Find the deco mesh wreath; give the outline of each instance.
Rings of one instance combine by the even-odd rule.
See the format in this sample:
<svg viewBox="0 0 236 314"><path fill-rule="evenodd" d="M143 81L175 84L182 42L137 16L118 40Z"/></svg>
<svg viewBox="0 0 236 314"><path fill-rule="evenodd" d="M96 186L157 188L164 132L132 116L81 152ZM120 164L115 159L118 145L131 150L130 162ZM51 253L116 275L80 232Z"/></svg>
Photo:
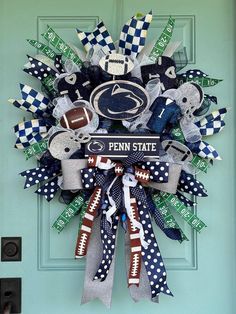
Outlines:
<svg viewBox="0 0 236 314"><path fill-rule="evenodd" d="M195 69L179 73L187 64L186 49L175 42L171 41L175 21L171 16L157 41L145 47L145 41L152 18L152 12L146 15L137 14L123 26L117 48L103 22L99 23L93 32L76 31L85 49L86 54L74 46L66 44L50 26L42 36L47 42L58 50L58 54L48 46L35 40L27 41L42 53L34 57L28 56L29 62L24 66L24 71L42 82L42 92L37 91L27 85L20 84L22 99L9 101L15 106L32 114L34 119L19 123L13 128L17 138L15 147L24 151L27 159L35 155L40 167L24 171L20 175L26 178L25 189L40 183L36 193L45 197L50 202L59 191L59 200L68 206L64 209L52 226L60 233L75 215L79 215L80 222L75 253L76 258L87 257L83 299L83 303L97 297L110 306L114 274L115 254L118 224L125 230L125 241L128 285L133 299L138 300L144 297L156 302L160 293L172 295L166 280L166 271L152 227L154 221L169 239L181 242L188 240L173 216L173 211L178 213L191 227L200 232L206 225L193 213L194 197L206 197L207 193L202 183L196 180L195 175L198 171L207 172L209 165L220 158L216 150L206 142L205 138L221 131L225 124L223 120L227 111L224 107L206 115L211 103L217 104L217 98L203 93L202 87L212 87L222 80L211 78L201 71Z"/></svg>

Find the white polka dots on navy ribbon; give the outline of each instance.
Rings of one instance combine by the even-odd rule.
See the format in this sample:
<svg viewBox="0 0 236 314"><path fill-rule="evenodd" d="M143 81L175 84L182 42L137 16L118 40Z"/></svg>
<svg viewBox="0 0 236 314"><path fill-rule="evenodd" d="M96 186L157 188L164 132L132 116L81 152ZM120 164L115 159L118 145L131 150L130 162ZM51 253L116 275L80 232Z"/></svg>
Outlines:
<svg viewBox="0 0 236 314"><path fill-rule="evenodd" d="M195 203L187 198L182 194L178 191L177 190L176 195L181 202L184 203L185 206L189 207L193 207L195 204Z"/></svg>
<svg viewBox="0 0 236 314"><path fill-rule="evenodd" d="M142 185L140 184L138 184L134 187L130 187L130 189L132 196L136 198L136 199L140 201L145 205L147 205L146 202L147 198L146 193Z"/></svg>
<svg viewBox="0 0 236 314"><path fill-rule="evenodd" d="M205 197L207 196L207 192L205 189L203 184L197 180L195 179L193 175L188 173L183 170L182 169L178 185L178 190L194 195L201 197Z"/></svg>
<svg viewBox="0 0 236 314"><path fill-rule="evenodd" d="M97 169L95 168L83 168L85 169L81 169L81 174L83 186L86 189L93 189L96 185L95 176L97 172Z"/></svg>
<svg viewBox="0 0 236 314"><path fill-rule="evenodd" d="M192 69L194 70L189 70L184 73L179 75L179 76L183 76L181 77L191 79L194 78L207 77L208 75L203 72L202 71L197 69Z"/></svg>
<svg viewBox="0 0 236 314"><path fill-rule="evenodd" d="M25 184L24 188L28 188L43 181L47 180L51 177L55 176L58 173L52 173L46 168L48 167L37 167L39 168L35 168L27 170L19 174L22 176L26 178Z"/></svg>
<svg viewBox="0 0 236 314"><path fill-rule="evenodd" d="M142 163L142 169L149 170L150 172L150 180L157 182L163 183L168 182L169 176L169 163L165 162L153 161L147 161L149 162Z"/></svg>
<svg viewBox="0 0 236 314"><path fill-rule="evenodd" d="M58 72L63 73L65 72L63 67L62 60L62 55L56 55L54 62L54 66L55 66Z"/></svg>
<svg viewBox="0 0 236 314"><path fill-rule="evenodd" d="M58 177L53 178L53 179L46 183L42 186L36 191L34 192L45 197L48 202L52 200L56 194L59 189L58 182Z"/></svg>
<svg viewBox="0 0 236 314"><path fill-rule="evenodd" d="M101 237L103 249L103 253L102 260L96 273L94 277L94 280L98 280L99 278L102 282L103 281L105 280L109 272L110 267L112 262L115 250L116 236L119 220L119 216L115 214L111 229L111 233L106 231L108 230L104 228L103 227L102 219L106 219L105 212L107 211L104 211L103 215L102 215L100 228L101 230Z"/></svg>
<svg viewBox="0 0 236 314"><path fill-rule="evenodd" d="M44 79L50 75L55 77L59 75L59 73L58 73L50 67L42 62L28 55L27 56L31 65L30 68L24 68L23 71L33 76L42 81Z"/></svg>
<svg viewBox="0 0 236 314"><path fill-rule="evenodd" d="M147 207L143 206L138 202L139 213L141 222L143 227L145 239L149 244L146 249L142 247L142 257L148 276L151 289L152 298L154 298L162 292L163 293L168 295L172 295L172 294L168 287L166 279L166 271L162 257L157 243L155 237L152 226L151 221Z"/></svg>

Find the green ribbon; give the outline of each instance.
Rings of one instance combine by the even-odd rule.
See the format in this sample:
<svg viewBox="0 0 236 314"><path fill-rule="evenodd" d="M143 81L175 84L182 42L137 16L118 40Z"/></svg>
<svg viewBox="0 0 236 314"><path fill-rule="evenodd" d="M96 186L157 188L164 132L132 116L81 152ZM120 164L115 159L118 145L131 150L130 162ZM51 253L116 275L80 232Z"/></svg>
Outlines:
<svg viewBox="0 0 236 314"><path fill-rule="evenodd" d="M87 207L88 207L89 201L86 201L83 205L80 212L79 219L78 233L79 233L82 225L83 219L85 215Z"/></svg>
<svg viewBox="0 0 236 314"><path fill-rule="evenodd" d="M56 55L56 54L51 48L46 45L35 40L33 40L27 39L28 42L34 47L40 51L53 60L55 59Z"/></svg>
<svg viewBox="0 0 236 314"><path fill-rule="evenodd" d="M201 86L202 87L211 87L217 84L222 81L223 81L222 79L218 79L207 77L203 77L187 78L186 76L186 78L178 80L179 85L180 85L186 82L194 82Z"/></svg>
<svg viewBox="0 0 236 314"><path fill-rule="evenodd" d="M43 37L59 51L68 59L72 60L75 64L80 65L82 65L82 60L76 54L69 46L69 45L64 42L52 28L48 26L48 28L46 32L42 34Z"/></svg>
<svg viewBox="0 0 236 314"><path fill-rule="evenodd" d="M54 77L51 75L48 76L42 80L42 84L43 86L46 90L47 91L55 98L57 95L57 93L55 89L54 90L54 85L55 77Z"/></svg>
<svg viewBox="0 0 236 314"><path fill-rule="evenodd" d="M191 160L191 164L201 171L205 173L207 173L207 171L210 165L210 162L207 160L197 155L194 155L193 159Z"/></svg>
<svg viewBox="0 0 236 314"><path fill-rule="evenodd" d="M43 140L41 141L33 144L28 147L24 150L24 153L26 157L26 161L27 160L33 156L38 155L46 151L48 147L48 142L47 140Z"/></svg>
<svg viewBox="0 0 236 314"><path fill-rule="evenodd" d="M177 196L174 195L166 192L160 192L160 194L164 200L167 205L169 205L175 209L188 224L198 232L199 232L205 227L206 227L205 223L200 220L196 215L179 200Z"/></svg>
<svg viewBox="0 0 236 314"><path fill-rule="evenodd" d="M178 126L174 127L171 131L171 135L173 136L174 140L176 140L182 143L186 142L185 141L185 139L182 131L180 127Z"/></svg>
<svg viewBox="0 0 236 314"><path fill-rule="evenodd" d="M171 213L169 208L166 204L162 197L159 195L157 194L153 196L153 200L158 209L163 217L167 227L179 229L179 230L181 234L182 240L178 241L180 242L182 242L185 240L189 241L189 240L180 227Z"/></svg>
<svg viewBox="0 0 236 314"><path fill-rule="evenodd" d="M82 196L80 195L76 197L75 197L73 201L66 207L53 224L52 227L58 231L58 233L60 233L70 221L74 216L80 209L83 205L84 204L84 200Z"/></svg>
<svg viewBox="0 0 236 314"><path fill-rule="evenodd" d="M175 23L175 19L174 19L171 17L170 17L165 28L164 29L161 35L156 42L149 56L150 59L154 62L156 62L157 58L162 55L165 49L170 41L172 36Z"/></svg>

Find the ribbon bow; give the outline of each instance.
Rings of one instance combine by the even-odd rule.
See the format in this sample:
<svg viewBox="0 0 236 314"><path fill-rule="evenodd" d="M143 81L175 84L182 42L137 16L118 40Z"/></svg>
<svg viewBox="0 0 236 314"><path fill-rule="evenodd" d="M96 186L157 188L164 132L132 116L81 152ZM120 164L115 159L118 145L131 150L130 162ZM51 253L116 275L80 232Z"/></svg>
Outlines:
<svg viewBox="0 0 236 314"><path fill-rule="evenodd" d="M128 285L134 285L139 286L140 280L140 273L142 261L148 261L144 255L153 252L153 247L157 247L157 255L162 266L163 262L158 247L155 243L149 248L151 242L145 240L146 232L151 232L152 228L151 224L145 225L145 218L150 219L148 204L148 200L146 195L144 186L150 181L163 182L167 182L169 174L169 164L165 162L153 161L143 162L144 154L141 152L134 152L126 158L123 162L113 162L108 158L100 156L89 156L88 161L88 168L82 169L81 172L82 182L85 189L94 189L84 216L82 222L81 228L78 236L75 254L78 259L86 255L94 219L102 210L100 227L103 250L103 255L98 269L93 279L104 281L108 275L114 254L117 229L120 215L122 214L122 219L127 221L130 245L130 260L128 280ZM145 263L146 270L149 276L150 283L156 282L156 278L161 279L159 286L153 290L152 296L153 298L161 292L171 294L166 284L165 275L165 271L157 276L150 272L150 267ZM144 210L146 218L142 217Z"/></svg>

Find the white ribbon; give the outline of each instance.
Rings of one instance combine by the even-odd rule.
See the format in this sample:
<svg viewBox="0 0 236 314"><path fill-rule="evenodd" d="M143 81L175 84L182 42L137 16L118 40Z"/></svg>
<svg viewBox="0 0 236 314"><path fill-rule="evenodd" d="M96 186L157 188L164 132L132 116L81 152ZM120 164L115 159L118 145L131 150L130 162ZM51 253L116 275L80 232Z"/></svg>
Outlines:
<svg viewBox="0 0 236 314"><path fill-rule="evenodd" d="M111 189L118 177L116 176L113 180L109 187L108 188L106 194L107 194L110 205L111 205L106 213L106 218L107 220L110 224L112 227L112 221L111 216L116 212L117 208L116 209L116 204L111 195L110 196L110 191Z"/></svg>
<svg viewBox="0 0 236 314"><path fill-rule="evenodd" d="M134 219L132 215L131 201L130 192L130 187L134 187L137 185L138 181L136 180L134 175L129 173L125 173L122 178L123 188L124 193L124 197L125 207L127 211L127 214L131 222L135 228L139 229L139 233L141 244L144 248L147 248L148 247L148 243L144 240L144 231L141 223Z"/></svg>

